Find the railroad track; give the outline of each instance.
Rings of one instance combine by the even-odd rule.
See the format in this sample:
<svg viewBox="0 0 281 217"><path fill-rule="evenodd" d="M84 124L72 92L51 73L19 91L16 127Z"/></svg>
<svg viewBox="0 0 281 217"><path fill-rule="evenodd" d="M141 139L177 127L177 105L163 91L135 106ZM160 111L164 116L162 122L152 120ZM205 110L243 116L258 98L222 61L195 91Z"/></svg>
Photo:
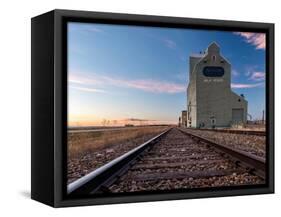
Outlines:
<svg viewBox="0 0 281 217"><path fill-rule="evenodd" d="M247 130L242 130L226 129L201 129L199 130L207 131L211 131L218 132L227 133L240 134L249 135L262 136L266 136L266 132L265 131L261 131Z"/></svg>
<svg viewBox="0 0 281 217"><path fill-rule="evenodd" d="M108 192L126 192L139 191L166 190L188 188L208 187L232 185L251 184L263 184L265 176L265 161L261 158L250 155L244 152L235 150L189 133L177 128L171 128L141 145L81 178L68 185L68 195L81 195Z"/></svg>

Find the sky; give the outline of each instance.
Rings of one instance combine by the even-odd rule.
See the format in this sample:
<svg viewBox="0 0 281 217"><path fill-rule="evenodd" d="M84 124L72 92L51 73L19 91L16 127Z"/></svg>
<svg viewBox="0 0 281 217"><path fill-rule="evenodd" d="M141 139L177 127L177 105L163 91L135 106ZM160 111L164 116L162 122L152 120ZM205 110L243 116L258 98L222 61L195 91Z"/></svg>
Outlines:
<svg viewBox="0 0 281 217"><path fill-rule="evenodd" d="M248 104L248 113L255 119L261 119L262 113L265 107L265 34L259 33L236 32L167 28L84 23L70 22L68 28L68 120L69 126L110 125L122 125L127 123L138 124L164 124L177 123L181 110L186 110L186 90L189 79L189 56L204 51L212 42L216 42L221 48L221 54L232 64L231 81L232 90L238 94L244 94Z"/></svg>

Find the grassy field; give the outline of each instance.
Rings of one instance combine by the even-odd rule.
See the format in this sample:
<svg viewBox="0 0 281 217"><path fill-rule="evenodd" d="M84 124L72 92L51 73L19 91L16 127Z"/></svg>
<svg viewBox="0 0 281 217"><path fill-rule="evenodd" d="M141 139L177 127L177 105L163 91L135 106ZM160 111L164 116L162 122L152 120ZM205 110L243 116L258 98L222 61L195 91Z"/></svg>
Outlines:
<svg viewBox="0 0 281 217"><path fill-rule="evenodd" d="M244 130L252 130L261 131L265 131L266 129L266 128L265 124L247 124L245 128L247 128Z"/></svg>
<svg viewBox="0 0 281 217"><path fill-rule="evenodd" d="M148 134L157 134L165 130L168 126L147 126L149 127L133 128L126 128L118 130L112 131L85 132L74 133L68 132L68 158L78 157L80 155L90 152L92 152L106 148L108 148L116 144L131 140Z"/></svg>

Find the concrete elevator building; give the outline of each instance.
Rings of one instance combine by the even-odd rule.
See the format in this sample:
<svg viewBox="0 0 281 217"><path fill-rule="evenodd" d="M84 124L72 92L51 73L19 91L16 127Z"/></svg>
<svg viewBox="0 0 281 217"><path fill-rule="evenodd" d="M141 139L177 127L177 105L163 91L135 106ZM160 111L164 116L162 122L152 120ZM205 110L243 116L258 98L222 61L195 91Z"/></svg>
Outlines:
<svg viewBox="0 0 281 217"><path fill-rule="evenodd" d="M203 54L190 56L189 75L189 83L187 89L187 127L202 128L224 127L228 127L235 125L245 124L247 120L247 107L248 103L245 99L243 95L238 95L231 90L231 63L221 55L219 46L214 41Z"/></svg>

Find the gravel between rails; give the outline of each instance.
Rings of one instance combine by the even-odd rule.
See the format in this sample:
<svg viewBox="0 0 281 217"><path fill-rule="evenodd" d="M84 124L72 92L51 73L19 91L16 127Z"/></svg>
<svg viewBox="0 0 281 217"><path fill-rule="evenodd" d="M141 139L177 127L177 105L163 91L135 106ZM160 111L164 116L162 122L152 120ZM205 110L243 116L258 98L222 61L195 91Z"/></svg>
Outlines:
<svg viewBox="0 0 281 217"><path fill-rule="evenodd" d="M197 141L185 134L174 128L165 136L143 155L143 157L112 185L107 189L112 192L130 192L143 191L164 190L183 189L209 187L228 186L254 184L260 184L264 183L264 180L257 176L249 174L246 170L238 166L230 159L215 150L202 141Z"/></svg>
<svg viewBox="0 0 281 217"><path fill-rule="evenodd" d="M249 135L237 134L221 132L215 132L196 129L191 129L181 128L184 130L200 136L214 141L220 144L226 145L236 149L248 152L251 154L261 157L265 158L266 152L266 137L264 136Z"/></svg>
<svg viewBox="0 0 281 217"><path fill-rule="evenodd" d="M87 152L84 154L76 157L72 157L68 159L68 169L67 180L68 184L80 178L101 166L118 157L152 138L159 134L159 133L151 133L132 139L124 141L118 144L111 145L103 149L97 150L91 152Z"/></svg>

